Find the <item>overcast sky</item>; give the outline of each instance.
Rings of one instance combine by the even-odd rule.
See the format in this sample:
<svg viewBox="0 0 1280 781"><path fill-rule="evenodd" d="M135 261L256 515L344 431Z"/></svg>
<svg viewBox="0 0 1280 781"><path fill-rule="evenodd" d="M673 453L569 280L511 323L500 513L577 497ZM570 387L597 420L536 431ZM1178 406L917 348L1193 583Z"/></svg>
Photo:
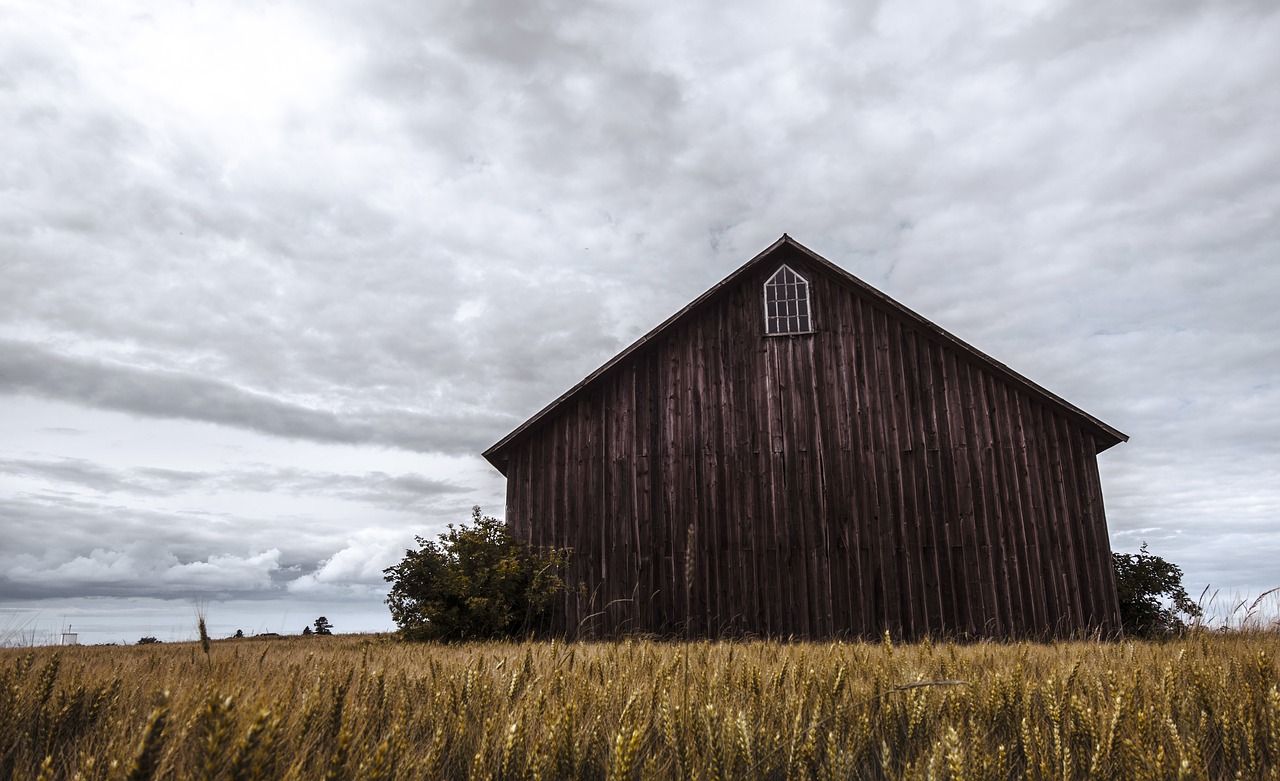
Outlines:
<svg viewBox="0 0 1280 781"><path fill-rule="evenodd" d="M325 613L339 631L391 628L381 574L420 535L466 520L473 504L501 516L504 481L477 453L784 233L1133 438L1100 456L1113 548L1132 552L1142 543L1185 569L1189 589L1248 594L1280 583L1280 45L1280 6L1273 2L1056 2L728 3L514 2L14 1L0 2L0 639L49 635L68 622L89 642L189 638L202 601L215 632L294 631Z"/></svg>

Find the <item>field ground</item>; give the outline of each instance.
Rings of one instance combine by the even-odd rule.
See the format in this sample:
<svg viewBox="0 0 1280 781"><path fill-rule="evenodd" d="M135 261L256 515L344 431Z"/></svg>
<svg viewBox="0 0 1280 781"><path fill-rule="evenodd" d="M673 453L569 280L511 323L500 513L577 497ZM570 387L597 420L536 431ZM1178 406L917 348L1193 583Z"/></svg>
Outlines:
<svg viewBox="0 0 1280 781"><path fill-rule="evenodd" d="M406 645L384 635L214 641L207 655L198 643L123 647L0 649L0 778L176 779L331 778L600 778L967 778L1280 779L1280 676L1276 633L1204 634L1171 643L939 644L741 642L737 643L659 642Z"/></svg>

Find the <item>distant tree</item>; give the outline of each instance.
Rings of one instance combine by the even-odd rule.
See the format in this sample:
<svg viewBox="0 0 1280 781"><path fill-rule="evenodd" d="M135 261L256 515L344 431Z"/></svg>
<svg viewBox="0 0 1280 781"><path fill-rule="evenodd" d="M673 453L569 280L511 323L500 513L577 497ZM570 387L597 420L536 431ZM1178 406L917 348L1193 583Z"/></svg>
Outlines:
<svg viewBox="0 0 1280 781"><path fill-rule="evenodd" d="M158 644L161 642L156 637L152 636L143 636L137 641L137 645Z"/></svg>
<svg viewBox="0 0 1280 781"><path fill-rule="evenodd" d="M302 631L302 635L309 636L313 634L312 628L309 625L304 627Z"/></svg>
<svg viewBox="0 0 1280 781"><path fill-rule="evenodd" d="M417 536L419 550L407 550L402 562L385 570L385 580L392 584L387 600L393 618L405 639L454 641L521 636L547 627L554 599L564 586L561 574L569 552L562 549L538 550L513 538L504 522L482 515L478 505L472 511L471 525L449 526L436 543Z"/></svg>
<svg viewBox="0 0 1280 781"><path fill-rule="evenodd" d="M242 630L238 628L233 636L235 638L244 638L245 636Z"/></svg>
<svg viewBox="0 0 1280 781"><path fill-rule="evenodd" d="M1113 557L1123 628L1130 635L1148 638L1164 637L1182 632L1187 628L1184 618L1193 619L1202 615L1202 608L1191 600L1182 584L1182 572L1180 567L1148 552L1145 540L1137 554L1113 553Z"/></svg>
<svg viewBox="0 0 1280 781"><path fill-rule="evenodd" d="M332 626L326 617L321 616L314 621L314 633L317 635L332 635Z"/></svg>

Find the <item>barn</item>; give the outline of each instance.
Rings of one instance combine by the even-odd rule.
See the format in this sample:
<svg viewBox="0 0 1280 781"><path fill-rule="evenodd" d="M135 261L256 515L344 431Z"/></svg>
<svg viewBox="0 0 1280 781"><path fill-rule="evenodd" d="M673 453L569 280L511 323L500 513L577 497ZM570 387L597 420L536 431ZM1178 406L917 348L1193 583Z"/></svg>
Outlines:
<svg viewBox="0 0 1280 781"><path fill-rule="evenodd" d="M558 629L576 637L630 634L828 638L865 636L1046 637L1119 631L1118 606L1096 456L1127 436L998 362L785 235L618 355L488 449L483 456L507 478L506 520L515 534L534 545L572 548L567 592L557 618Z"/></svg>

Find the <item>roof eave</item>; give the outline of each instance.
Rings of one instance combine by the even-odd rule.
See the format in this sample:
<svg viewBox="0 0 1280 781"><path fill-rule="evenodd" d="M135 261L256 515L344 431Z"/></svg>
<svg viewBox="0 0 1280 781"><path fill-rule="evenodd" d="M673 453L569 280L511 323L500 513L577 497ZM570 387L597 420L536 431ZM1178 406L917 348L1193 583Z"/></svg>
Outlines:
<svg viewBox="0 0 1280 781"><path fill-rule="evenodd" d="M1101 452L1119 443L1128 441L1128 436L983 352L958 337L863 281L854 275L784 234L784 238L813 261L855 286L862 292L896 313L932 333L957 350L994 370L1001 376L1037 396L1041 397L1059 407L1070 416L1094 429L1102 445L1097 452Z"/></svg>

